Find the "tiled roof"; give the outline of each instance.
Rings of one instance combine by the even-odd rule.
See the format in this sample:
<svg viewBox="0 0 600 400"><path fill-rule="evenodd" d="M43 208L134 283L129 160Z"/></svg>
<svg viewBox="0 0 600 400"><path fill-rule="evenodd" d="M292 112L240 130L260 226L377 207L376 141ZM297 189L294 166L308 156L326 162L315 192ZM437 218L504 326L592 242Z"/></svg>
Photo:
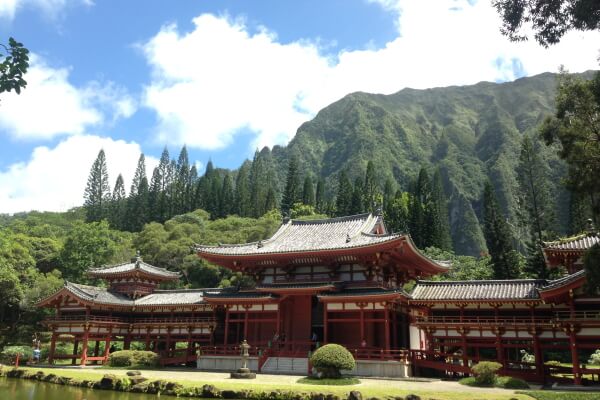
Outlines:
<svg viewBox="0 0 600 400"><path fill-rule="evenodd" d="M95 268L88 270L88 273L93 276L102 277L107 277L113 275L117 275L124 274L138 270L162 279L177 279L180 277L180 273L173 272L163 268L153 266L144 262L140 257L138 257L129 262L103 268Z"/></svg>
<svg viewBox="0 0 600 400"><path fill-rule="evenodd" d="M585 276L585 270L581 270L577 272L560 278L555 280L548 281L547 284L540 288L539 289L540 291L544 291L552 289L566 285L584 276Z"/></svg>
<svg viewBox="0 0 600 400"><path fill-rule="evenodd" d="M113 305L132 306L157 305L199 304L202 303L206 289L174 290L158 290L152 293L134 300L120 293L109 291L105 288L103 288L66 282L65 287L76 296L85 300L93 303ZM220 289L207 289L216 291Z"/></svg>
<svg viewBox="0 0 600 400"><path fill-rule="evenodd" d="M327 288L335 286L335 283L331 282L308 282L296 283L290 282L292 283L281 283L265 284L257 285L256 289L261 289L265 290L272 289L302 289L307 288L305 289L316 288Z"/></svg>
<svg viewBox="0 0 600 400"><path fill-rule="evenodd" d="M596 233L587 233L576 236L555 241L549 242L544 242L544 250L586 250L590 248L594 245L600 243L600 236Z"/></svg>
<svg viewBox="0 0 600 400"><path fill-rule="evenodd" d="M522 280L507 280L451 281L419 281L410 295L412 299L417 300L510 300L539 299L538 289L546 285L548 281L542 280L524 279Z"/></svg>
<svg viewBox="0 0 600 400"><path fill-rule="evenodd" d="M381 221L380 217L369 214L362 214L353 216L316 220L292 220L282 225L279 229L270 239L258 242L243 244L211 246L197 245L196 250L200 253L226 255L249 255L297 252L353 248L391 241L402 236L395 234L375 234L375 228Z"/></svg>
<svg viewBox="0 0 600 400"><path fill-rule="evenodd" d="M247 298L251 299L260 298L274 298L278 296L267 293L247 291L227 290L223 290L218 292L207 292L203 295L208 299L215 298L213 299L224 298L236 298L243 299Z"/></svg>

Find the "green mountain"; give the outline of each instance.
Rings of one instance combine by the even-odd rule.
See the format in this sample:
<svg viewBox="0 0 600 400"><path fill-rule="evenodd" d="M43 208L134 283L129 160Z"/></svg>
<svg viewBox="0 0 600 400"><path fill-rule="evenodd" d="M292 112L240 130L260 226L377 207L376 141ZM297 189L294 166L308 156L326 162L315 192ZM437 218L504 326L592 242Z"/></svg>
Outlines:
<svg viewBox="0 0 600 400"><path fill-rule="evenodd" d="M484 82L469 86L437 88L424 90L404 89L392 95L353 93L321 110L314 119L303 124L292 141L284 148L276 146L272 152L273 159L279 163L279 182L285 182L286 161L293 155L298 157L301 170L316 177L325 177L330 198L335 195L337 175L341 170L347 170L352 182L356 177L363 176L368 161L373 159L382 184L391 177L402 190L408 190L408 184L422 166L441 169L444 180L444 188L449 200L450 218L454 248L457 253L477 255L486 249L479 222L483 184L488 177L495 186L499 200L517 237L526 233L518 224L519 209L515 168L518 162L521 139L524 134L533 134L544 117L552 113L556 86L556 74L546 73L507 83ZM568 194L561 185L561 179L565 173L565 168L556 155L555 149L543 147L543 157L551 166L554 197L560 226L568 226Z"/></svg>

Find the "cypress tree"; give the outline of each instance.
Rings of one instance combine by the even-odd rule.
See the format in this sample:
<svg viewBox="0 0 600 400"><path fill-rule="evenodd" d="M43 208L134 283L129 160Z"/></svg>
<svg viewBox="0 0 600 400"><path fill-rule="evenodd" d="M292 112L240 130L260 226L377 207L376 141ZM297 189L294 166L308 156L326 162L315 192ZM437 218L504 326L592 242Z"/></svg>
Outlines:
<svg viewBox="0 0 600 400"><path fill-rule="evenodd" d="M587 201L584 195L579 192L569 191L569 219L568 234L573 235L579 234L585 230L588 218L590 218L592 214L591 207L591 202Z"/></svg>
<svg viewBox="0 0 600 400"><path fill-rule="evenodd" d="M429 234L429 229L426 225L425 209L430 197L430 184L429 177L425 168L421 168L417 177L412 183L411 186L410 196L408 205L409 219L408 225L411 236L417 247L421 248L426 247Z"/></svg>
<svg viewBox="0 0 600 400"><path fill-rule="evenodd" d="M198 174L196 166L192 165L189 171L188 180L186 184L186 202L187 212L192 211L197 208L195 202L195 191L196 183L198 180Z"/></svg>
<svg viewBox="0 0 600 400"><path fill-rule="evenodd" d="M235 211L238 215L243 217L247 217L251 215L250 208L250 183L249 179L250 169L250 165L248 161L245 161L242 165L238 171L236 180L235 197Z"/></svg>
<svg viewBox="0 0 600 400"><path fill-rule="evenodd" d="M363 195L363 183L360 178L356 178L352 192L351 202L349 210L348 215L354 215L359 214L363 212L366 204L363 203L364 196Z"/></svg>
<svg viewBox="0 0 600 400"><path fill-rule="evenodd" d="M555 236L554 230L555 218L553 202L550 198L550 190L548 165L544 163L540 155L540 148L535 146L530 137L525 135L522 141L521 150L517 172L521 203L525 211L523 217L525 225L529 227L529 237L527 246L527 272L532 276L543 279L547 278L547 270L541 247L543 241Z"/></svg>
<svg viewBox="0 0 600 400"><path fill-rule="evenodd" d="M441 174L438 168L433 176L433 180L431 184L431 192L429 198L429 202L426 206L425 213L426 211L425 219L429 234L426 240L425 247L432 246L448 251L452 251L452 243L450 234L449 217L447 205L447 200L443 188Z"/></svg>
<svg viewBox="0 0 600 400"><path fill-rule="evenodd" d="M409 215L408 208L410 197L408 193L397 190L397 191L393 199L388 202L384 212L385 219L387 227L390 232L400 232L404 233L408 231L408 219Z"/></svg>
<svg viewBox="0 0 600 400"><path fill-rule="evenodd" d="M276 209L277 207L275 191L272 187L270 187L267 193L265 208L266 213L267 212Z"/></svg>
<svg viewBox="0 0 600 400"><path fill-rule="evenodd" d="M176 187L174 192L175 196L173 200L174 212L176 215L186 213L190 208L188 203L190 187L188 187L189 183L189 159L186 146L184 145L181 150L178 159L176 168L177 174L175 183Z"/></svg>
<svg viewBox="0 0 600 400"><path fill-rule="evenodd" d="M282 214L286 215L290 215L290 211L294 204L299 201L300 193L300 177L298 167L298 161L296 157L292 156L289 161L287 174L286 183L282 198L281 204L281 208Z"/></svg>
<svg viewBox="0 0 600 400"><path fill-rule="evenodd" d="M167 194L169 174L169 167L170 161L168 149L165 147L161 155L159 163L153 172L150 187L149 209L153 220L158 221L162 223L168 219L169 215L168 192Z"/></svg>
<svg viewBox="0 0 600 400"><path fill-rule="evenodd" d="M303 204L309 205L314 207L315 205L315 194L314 189L313 182L310 176L306 176L304 181L302 195L302 200Z"/></svg>
<svg viewBox="0 0 600 400"><path fill-rule="evenodd" d="M109 217L109 223L113 229L123 230L125 227L125 223L127 208L127 201L123 178L121 174L119 174L115 183L112 195L111 202L110 212Z"/></svg>
<svg viewBox="0 0 600 400"><path fill-rule="evenodd" d="M378 199L379 192L378 185L378 181L375 170L374 163L370 160L368 162L364 180L364 184L362 190L363 194L363 198L361 210L365 210L370 212L374 212L378 207L377 203Z"/></svg>
<svg viewBox="0 0 600 400"><path fill-rule="evenodd" d="M317 185L315 200L315 205L317 214L318 213L324 213L325 211L326 204L325 197L325 182L323 179L319 179Z"/></svg>
<svg viewBox="0 0 600 400"><path fill-rule="evenodd" d="M128 200L128 207L126 228L131 231L140 231L145 223L148 221L148 204L149 188L145 166L145 157L143 153L140 156L134 175Z"/></svg>
<svg viewBox="0 0 600 400"><path fill-rule="evenodd" d="M108 204L110 201L110 192L105 152L101 149L91 168L84 194L84 205L86 212L86 222L92 222L99 221L105 218Z"/></svg>
<svg viewBox="0 0 600 400"><path fill-rule="evenodd" d="M394 185L391 179L387 179L385 184L384 187L383 198L383 202L382 209L385 211L390 205L393 201L395 196L394 189Z"/></svg>
<svg viewBox="0 0 600 400"><path fill-rule="evenodd" d="M519 260L517 252L513 249L512 242L512 234L504 216L502 214L492 185L489 181L485 183L483 200L484 216L484 234L491 259L495 279L513 279L518 277L519 273Z"/></svg>
<svg viewBox="0 0 600 400"><path fill-rule="evenodd" d="M338 187L336 199L335 210L335 216L345 216L350 214L352 199L353 189L349 179L346 170L339 172L338 181Z"/></svg>
<svg viewBox="0 0 600 400"><path fill-rule="evenodd" d="M263 158L258 150L256 150L252 163L250 171L250 206L249 211L252 217L257 218L264 214L264 206L266 202L267 186L267 174Z"/></svg>
<svg viewBox="0 0 600 400"><path fill-rule="evenodd" d="M234 196L231 178L227 173L223 179L223 183L221 187L220 202L220 210L219 215L224 218L233 213L234 205Z"/></svg>

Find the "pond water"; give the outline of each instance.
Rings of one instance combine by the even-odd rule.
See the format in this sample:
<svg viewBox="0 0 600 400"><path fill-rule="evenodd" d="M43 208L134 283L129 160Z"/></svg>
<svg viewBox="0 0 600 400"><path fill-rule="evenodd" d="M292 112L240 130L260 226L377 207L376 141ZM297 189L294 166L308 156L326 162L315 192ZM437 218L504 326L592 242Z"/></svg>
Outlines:
<svg viewBox="0 0 600 400"><path fill-rule="evenodd" d="M155 395L151 395L134 393L128 393L88 389L27 380L11 378L0 378L0 400L155 400L159 398ZM171 399L176 397L166 396L161 398Z"/></svg>

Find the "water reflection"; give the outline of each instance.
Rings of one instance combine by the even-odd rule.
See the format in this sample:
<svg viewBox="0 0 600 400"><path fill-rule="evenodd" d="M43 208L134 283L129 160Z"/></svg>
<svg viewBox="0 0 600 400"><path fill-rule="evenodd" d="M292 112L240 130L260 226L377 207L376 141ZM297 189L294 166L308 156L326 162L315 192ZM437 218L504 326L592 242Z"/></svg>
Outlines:
<svg viewBox="0 0 600 400"><path fill-rule="evenodd" d="M133 393L128 393L87 389L41 382L10 378L0 378L0 400L151 400L156 400L158 396Z"/></svg>

